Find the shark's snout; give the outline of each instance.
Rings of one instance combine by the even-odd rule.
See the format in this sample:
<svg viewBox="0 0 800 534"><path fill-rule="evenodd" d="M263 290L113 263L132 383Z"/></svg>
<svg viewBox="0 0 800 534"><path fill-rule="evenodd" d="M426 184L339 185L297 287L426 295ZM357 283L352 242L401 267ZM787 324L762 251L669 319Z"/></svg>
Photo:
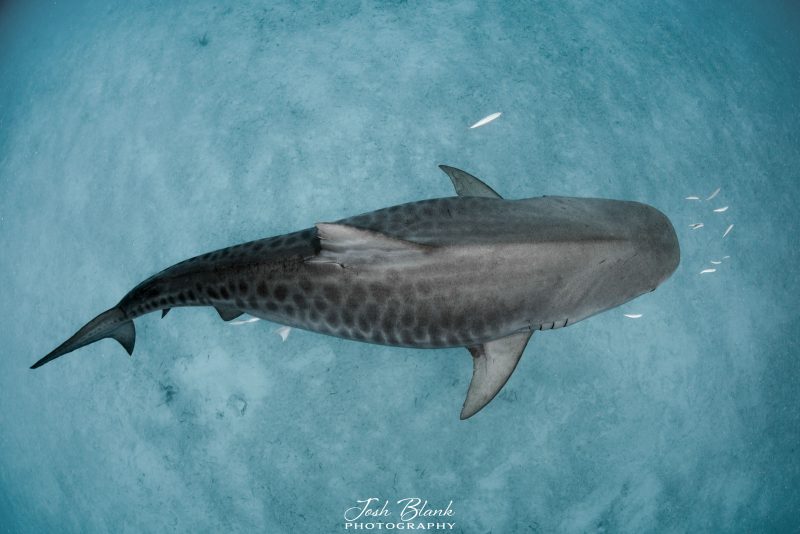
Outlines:
<svg viewBox="0 0 800 534"><path fill-rule="evenodd" d="M677 235L673 225L666 215L652 206L647 206L646 230L642 233L644 249L650 258L652 290L668 279L677 268L680 262L680 247Z"/></svg>

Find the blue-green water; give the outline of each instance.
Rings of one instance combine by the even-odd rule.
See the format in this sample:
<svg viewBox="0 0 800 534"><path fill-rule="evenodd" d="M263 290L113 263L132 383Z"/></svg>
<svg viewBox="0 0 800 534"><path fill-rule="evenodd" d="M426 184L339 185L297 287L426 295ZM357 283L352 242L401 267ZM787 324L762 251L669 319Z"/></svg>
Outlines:
<svg viewBox="0 0 800 534"><path fill-rule="evenodd" d="M345 532L343 513L359 499L419 497L454 509L455 532L797 531L800 527L800 363L798 359L798 217L800 198L800 48L796 7L747 2L673 2L434 3L128 2L12 2L0 8L0 511L0 527L9 532ZM672 278L654 293L569 328L536 334L501 396L468 422L457 419L473 365L465 349L426 351L373 346L295 330L285 343L265 321L231 327L209 309L176 309L163 321L155 314L137 320L137 347L132 360L112 341L101 341L33 372L27 367L148 275L194 254L394 204L453 194L438 162L472 171L509 199L548 194L643 200L671 216L682 245L682 263ZM468 125L497 110L502 117L473 131Z"/></svg>

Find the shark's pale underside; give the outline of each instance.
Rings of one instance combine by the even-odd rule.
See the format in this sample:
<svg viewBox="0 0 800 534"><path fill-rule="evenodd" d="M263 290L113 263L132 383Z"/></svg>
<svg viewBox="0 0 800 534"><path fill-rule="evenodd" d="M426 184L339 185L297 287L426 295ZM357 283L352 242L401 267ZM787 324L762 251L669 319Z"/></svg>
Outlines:
<svg viewBox="0 0 800 534"><path fill-rule="evenodd" d="M245 313L284 325L354 340L396 346L423 348L467 347L475 368L460 418L468 418L485 406L507 382L534 331L561 328L622 304L659 286L678 267L681 252L674 229L667 217L655 208L637 202L552 196L508 201L474 176L452 167L440 166L451 179L459 196L406 203L288 234L228 247L183 261L147 279L128 293L117 305L93 319L70 338L31 367L36 368L60 356L104 338L114 338L131 354L136 340L133 319L150 312L182 306L213 306L226 321Z"/></svg>

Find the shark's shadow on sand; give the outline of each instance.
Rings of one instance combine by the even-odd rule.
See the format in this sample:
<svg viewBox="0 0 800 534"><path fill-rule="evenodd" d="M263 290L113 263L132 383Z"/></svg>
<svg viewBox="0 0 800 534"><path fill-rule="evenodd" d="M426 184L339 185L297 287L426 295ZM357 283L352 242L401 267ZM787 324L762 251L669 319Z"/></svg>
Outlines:
<svg viewBox="0 0 800 534"><path fill-rule="evenodd" d="M635 202L587 198L553 197L507 200L474 176L452 167L440 166L451 179L458 196L406 203L287 234L225 248L183 261L145 280L124 296L116 306L96 317L61 345L33 365L32 369L103 338L114 338L131 354L136 340L133 319L150 312L181 306L213 306L227 322L245 313L277 323L358 341L415 348L467 347L473 358L474 372L460 418L469 418L490 402L508 380L534 331L565 327L653 290L673 273L679 264L680 250L675 230L666 216L653 207Z"/></svg>

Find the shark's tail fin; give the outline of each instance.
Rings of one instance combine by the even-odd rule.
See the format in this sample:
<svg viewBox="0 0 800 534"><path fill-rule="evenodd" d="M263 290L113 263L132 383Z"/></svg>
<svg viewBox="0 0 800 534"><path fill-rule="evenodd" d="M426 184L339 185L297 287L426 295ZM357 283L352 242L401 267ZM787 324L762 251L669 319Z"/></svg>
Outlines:
<svg viewBox="0 0 800 534"><path fill-rule="evenodd" d="M135 340L135 330L133 322L120 308L116 307L102 313L88 323L66 341L30 367L35 369L54 359L87 345L106 338L112 338L118 341L130 355L133 351Z"/></svg>

